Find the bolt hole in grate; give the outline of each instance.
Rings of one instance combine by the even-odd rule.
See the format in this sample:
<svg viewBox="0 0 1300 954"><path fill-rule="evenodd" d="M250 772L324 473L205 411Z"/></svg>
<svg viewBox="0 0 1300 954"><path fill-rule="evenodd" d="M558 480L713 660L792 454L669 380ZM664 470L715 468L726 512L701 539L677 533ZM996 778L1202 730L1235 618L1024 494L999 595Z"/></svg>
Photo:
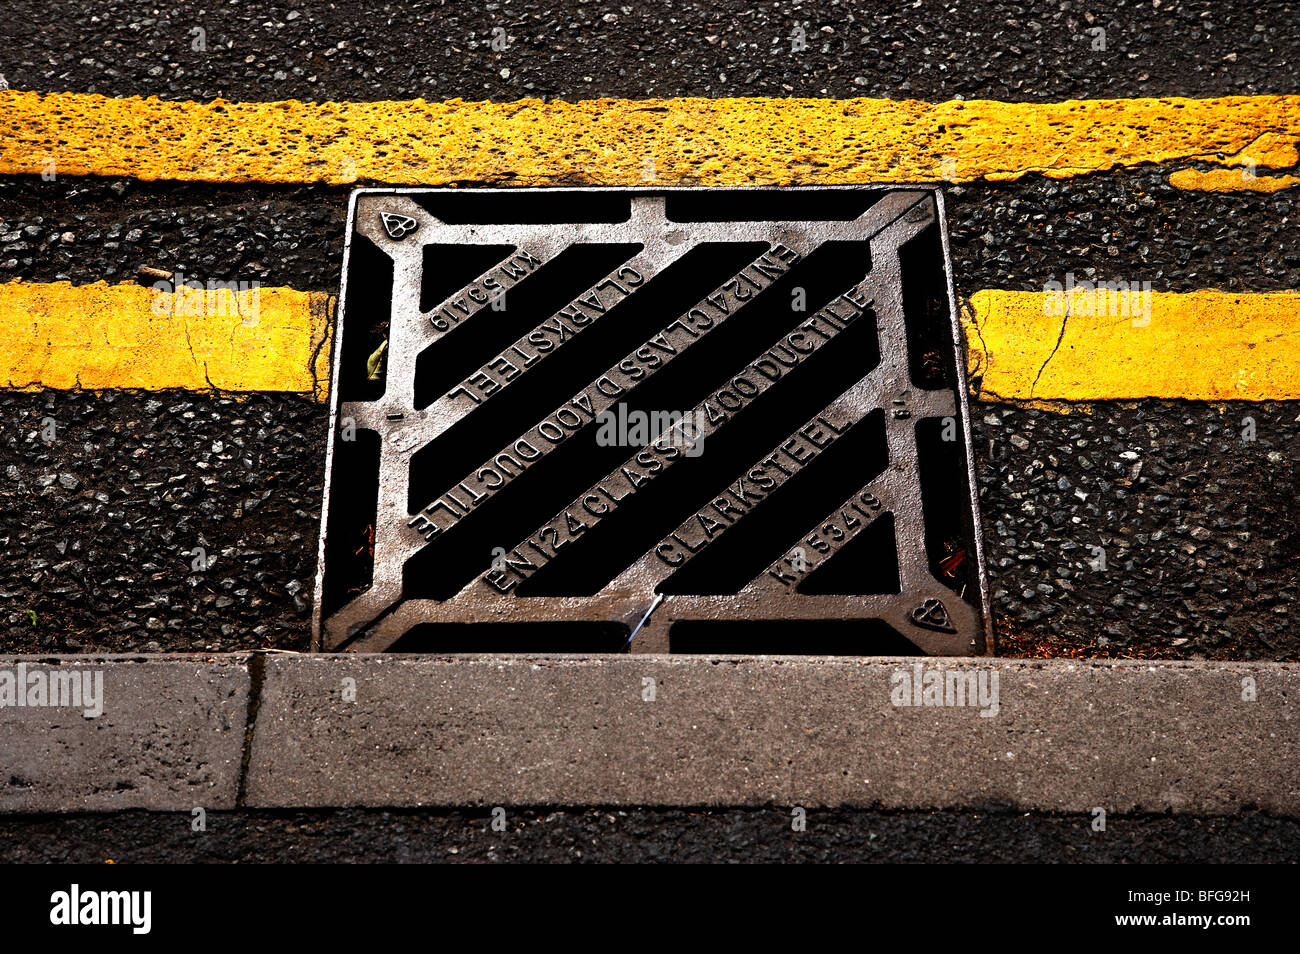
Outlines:
<svg viewBox="0 0 1300 954"><path fill-rule="evenodd" d="M934 190L843 187L784 189L359 190L352 198L335 348L314 641L322 651L477 653L977 654L992 651L972 472L966 397L940 194Z"/></svg>

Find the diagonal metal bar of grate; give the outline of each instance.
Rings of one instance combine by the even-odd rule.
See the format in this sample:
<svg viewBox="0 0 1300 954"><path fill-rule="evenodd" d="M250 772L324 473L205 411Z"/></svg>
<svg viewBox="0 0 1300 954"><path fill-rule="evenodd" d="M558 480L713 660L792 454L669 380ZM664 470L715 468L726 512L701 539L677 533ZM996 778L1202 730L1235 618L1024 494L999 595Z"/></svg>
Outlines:
<svg viewBox="0 0 1300 954"><path fill-rule="evenodd" d="M972 469L966 396L940 193L929 189L786 189L361 190L353 195L333 363L331 419L313 643L325 651L977 654L992 650Z"/></svg>

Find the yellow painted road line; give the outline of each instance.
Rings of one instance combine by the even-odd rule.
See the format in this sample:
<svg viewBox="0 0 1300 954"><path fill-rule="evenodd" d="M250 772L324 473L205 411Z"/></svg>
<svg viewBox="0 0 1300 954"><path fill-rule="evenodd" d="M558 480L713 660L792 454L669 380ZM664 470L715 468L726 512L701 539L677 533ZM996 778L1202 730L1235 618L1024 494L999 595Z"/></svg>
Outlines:
<svg viewBox="0 0 1300 954"><path fill-rule="evenodd" d="M1050 103L1012 103L978 100L937 103L867 99L670 99L487 103L463 101L206 103L9 91L0 93L0 174L71 174L221 182L350 183L359 179L397 184L442 185L467 181L514 185L769 185L1008 180L1035 172L1058 178L1150 163L1279 169L1295 164L1300 132L1300 96L1091 100Z"/></svg>
<svg viewBox="0 0 1300 954"><path fill-rule="evenodd" d="M238 297L187 291L182 298L137 285L101 283L85 286L15 282L0 285L0 372L11 389L217 389L234 392L287 391L324 395L328 380L330 295L283 288L260 288Z"/></svg>
<svg viewBox="0 0 1300 954"><path fill-rule="evenodd" d="M982 378L981 395L985 400L1050 401L1085 401L1155 397L1197 400L1300 400L1300 292L1235 294L1226 292L1150 293L1148 310L1140 293L1124 295L983 290L973 296L964 317L970 375Z"/></svg>
<svg viewBox="0 0 1300 954"><path fill-rule="evenodd" d="M1300 185L1300 177L1292 175L1270 176L1248 175L1245 170L1227 169L1198 170L1194 169L1184 169L1173 172L1169 178L1170 185L1186 190L1217 192L1248 191L1270 193Z"/></svg>
<svg viewBox="0 0 1300 954"><path fill-rule="evenodd" d="M1212 291L1151 294L1149 313L1140 292L1129 297L1126 313L1123 297L1052 296L1048 293L983 290L972 296L963 316L971 377L978 378L983 400L1083 402L1112 399L1275 400L1300 399L1300 292L1236 294ZM0 284L0 371L11 388L166 389L300 392L324 398L328 379L331 296L280 288L260 288L257 313L189 314L210 300L184 299L179 307L159 308L158 292L137 285ZM1067 301L1072 313L1059 315Z"/></svg>

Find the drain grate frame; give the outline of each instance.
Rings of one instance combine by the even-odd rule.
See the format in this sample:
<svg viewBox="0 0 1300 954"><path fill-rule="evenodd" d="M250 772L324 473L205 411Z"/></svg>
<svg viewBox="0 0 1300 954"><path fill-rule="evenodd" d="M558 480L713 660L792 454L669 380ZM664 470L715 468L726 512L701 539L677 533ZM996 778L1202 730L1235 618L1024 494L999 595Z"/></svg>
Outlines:
<svg viewBox="0 0 1300 954"><path fill-rule="evenodd" d="M969 429L969 409L940 190L864 186L732 189L361 189L351 197L330 391L330 425L313 623L313 648L321 651L789 653L979 655L993 650ZM642 407L688 415L674 431L595 450L593 435L642 396Z"/></svg>

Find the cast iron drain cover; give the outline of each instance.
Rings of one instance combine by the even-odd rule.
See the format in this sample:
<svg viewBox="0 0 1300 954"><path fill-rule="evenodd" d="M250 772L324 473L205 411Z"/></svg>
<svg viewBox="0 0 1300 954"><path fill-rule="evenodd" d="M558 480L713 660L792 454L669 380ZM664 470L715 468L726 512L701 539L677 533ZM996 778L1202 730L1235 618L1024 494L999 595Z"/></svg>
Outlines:
<svg viewBox="0 0 1300 954"><path fill-rule="evenodd" d="M353 195L334 353L329 451L314 629L316 647L327 651L784 653L789 654L978 654L990 649L965 397L940 195L925 189L816 188L810 189L361 190Z"/></svg>

